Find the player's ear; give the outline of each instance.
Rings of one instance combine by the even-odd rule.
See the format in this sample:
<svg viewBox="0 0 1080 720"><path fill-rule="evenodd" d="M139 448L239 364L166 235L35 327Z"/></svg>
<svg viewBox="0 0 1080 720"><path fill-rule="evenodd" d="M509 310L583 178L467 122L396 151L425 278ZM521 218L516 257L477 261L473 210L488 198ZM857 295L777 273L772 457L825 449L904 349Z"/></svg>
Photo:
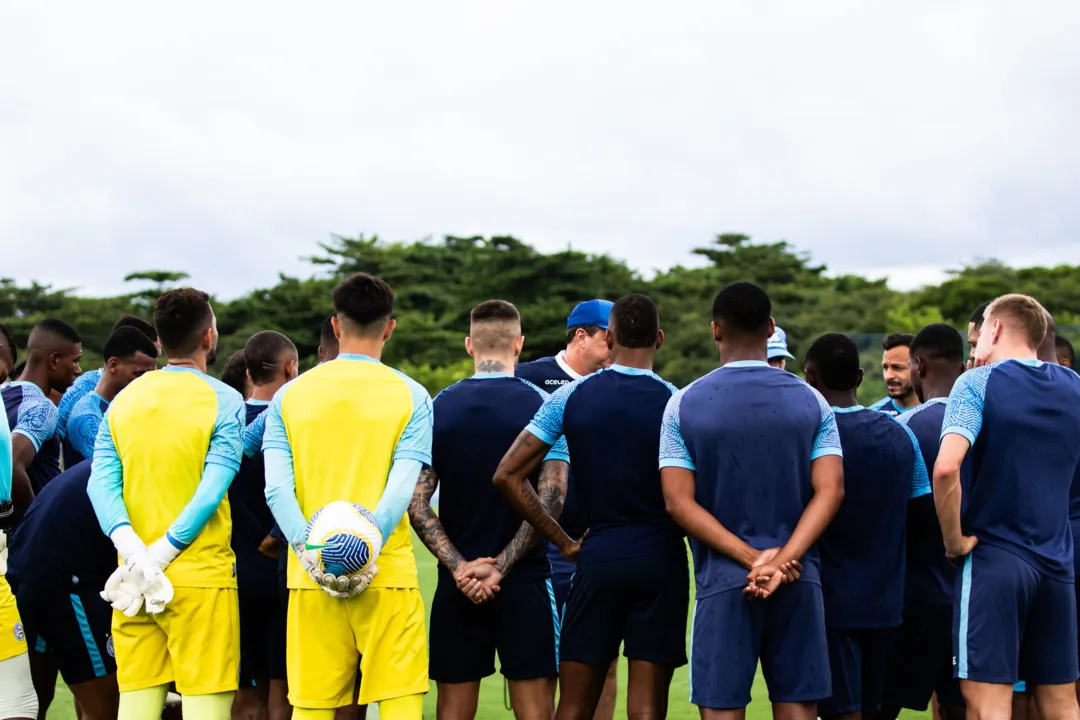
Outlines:
<svg viewBox="0 0 1080 720"><path fill-rule="evenodd" d="M467 336L465 339L465 347L467 354L471 357L475 357L473 348L473 344L471 338Z"/></svg>
<svg viewBox="0 0 1080 720"><path fill-rule="evenodd" d="M722 328L716 321L712 321L711 325L714 341L719 342L723 340L722 332Z"/></svg>
<svg viewBox="0 0 1080 720"><path fill-rule="evenodd" d="M515 358L519 357L522 351L525 339L524 336L518 336L514 344L514 354Z"/></svg>
<svg viewBox="0 0 1080 720"><path fill-rule="evenodd" d="M340 321L335 313L331 318L331 323L333 331L335 338L340 341L341 335Z"/></svg>
<svg viewBox="0 0 1080 720"><path fill-rule="evenodd" d="M394 330L396 327L396 320L391 318L388 322L384 331L383 338L384 342L388 341L392 335Z"/></svg>
<svg viewBox="0 0 1080 720"><path fill-rule="evenodd" d="M245 369L245 375L247 383L253 386L254 384L249 370Z"/></svg>
<svg viewBox="0 0 1080 720"><path fill-rule="evenodd" d="M605 330L605 342L607 347L609 351L613 348L615 341L615 334L610 327Z"/></svg>
<svg viewBox="0 0 1080 720"><path fill-rule="evenodd" d="M286 380L291 380L298 376L299 372L299 363L297 358L293 358L286 363L285 370L285 376Z"/></svg>
<svg viewBox="0 0 1080 720"><path fill-rule="evenodd" d="M865 373L862 367L858 368L857 376L855 385L855 389L860 387L864 379Z"/></svg>
<svg viewBox="0 0 1080 720"><path fill-rule="evenodd" d="M662 347L665 337L663 330L659 329L658 331L655 348L658 350Z"/></svg>

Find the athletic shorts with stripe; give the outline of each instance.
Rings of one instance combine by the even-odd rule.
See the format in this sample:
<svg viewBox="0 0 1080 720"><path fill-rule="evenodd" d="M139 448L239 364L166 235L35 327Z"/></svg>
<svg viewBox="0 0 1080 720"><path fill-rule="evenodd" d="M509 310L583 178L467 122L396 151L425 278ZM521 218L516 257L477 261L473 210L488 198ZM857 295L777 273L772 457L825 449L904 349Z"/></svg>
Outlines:
<svg viewBox="0 0 1080 720"><path fill-rule="evenodd" d="M1049 577L1015 554L983 542L966 559L957 577L953 638L957 678L973 681L1011 685L1022 679L1029 685L1054 685L1074 683L1080 675L1078 664L1076 597L1073 583Z"/></svg>
<svg viewBox="0 0 1080 720"><path fill-rule="evenodd" d="M521 680L558 677L559 618L552 581L543 577L515 582L509 580L501 584L501 591L489 602L479 606L472 603L443 572L441 573L431 609L430 654L430 677L440 683L462 683L478 681L495 673L495 658L497 653L503 676L510 680Z"/></svg>

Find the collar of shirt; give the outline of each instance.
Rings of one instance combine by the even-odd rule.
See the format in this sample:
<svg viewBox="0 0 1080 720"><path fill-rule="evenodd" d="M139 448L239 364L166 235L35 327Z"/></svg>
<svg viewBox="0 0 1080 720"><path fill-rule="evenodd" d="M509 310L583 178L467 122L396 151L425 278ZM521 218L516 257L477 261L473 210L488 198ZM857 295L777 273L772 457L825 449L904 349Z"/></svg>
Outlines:
<svg viewBox="0 0 1080 720"><path fill-rule="evenodd" d="M477 372L470 379L484 380L488 379L507 378L514 377L513 375L502 372Z"/></svg>
<svg viewBox="0 0 1080 720"><path fill-rule="evenodd" d="M652 370L641 368L631 367L618 364L611 364L610 370L623 374L633 376L650 375L654 374Z"/></svg>
<svg viewBox="0 0 1080 720"><path fill-rule="evenodd" d="M246 400L246 404L256 406L269 406L271 403L271 401L265 400L251 399Z"/></svg>
<svg viewBox="0 0 1080 720"><path fill-rule="evenodd" d="M743 360L741 361L735 361L726 363L720 367L721 369L730 368L772 368L767 361L757 360Z"/></svg>
<svg viewBox="0 0 1080 720"><path fill-rule="evenodd" d="M565 361L565 350L558 353L555 357L555 361L562 370L574 380L580 380L583 376L572 369Z"/></svg>
<svg viewBox="0 0 1080 720"><path fill-rule="evenodd" d="M856 406L840 407L832 406L833 411L836 413L851 413L866 409L861 405L854 405Z"/></svg>
<svg viewBox="0 0 1080 720"><path fill-rule="evenodd" d="M363 362L380 363L380 361L364 354L352 353L343 353L338 355L335 359L340 360L356 361Z"/></svg>

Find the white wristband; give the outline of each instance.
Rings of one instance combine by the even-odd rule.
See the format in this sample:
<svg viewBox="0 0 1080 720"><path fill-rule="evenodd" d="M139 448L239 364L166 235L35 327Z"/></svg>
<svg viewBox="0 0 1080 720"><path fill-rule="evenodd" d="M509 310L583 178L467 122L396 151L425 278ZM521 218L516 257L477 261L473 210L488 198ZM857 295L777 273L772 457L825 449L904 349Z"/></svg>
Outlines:
<svg viewBox="0 0 1080 720"><path fill-rule="evenodd" d="M111 539L118 552L125 563L129 560L131 556L140 551L145 552L147 547L130 525L123 525L114 529L110 536Z"/></svg>

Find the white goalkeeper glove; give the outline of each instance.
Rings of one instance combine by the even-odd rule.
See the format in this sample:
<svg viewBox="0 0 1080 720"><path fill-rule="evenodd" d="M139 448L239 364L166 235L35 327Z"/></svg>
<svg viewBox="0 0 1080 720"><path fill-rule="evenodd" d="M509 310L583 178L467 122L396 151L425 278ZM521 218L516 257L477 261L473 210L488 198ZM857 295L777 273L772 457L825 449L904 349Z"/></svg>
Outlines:
<svg viewBox="0 0 1080 720"><path fill-rule="evenodd" d="M292 544L301 565L315 584L332 596L341 599L352 597L366 590L377 572L377 567L373 561L366 571L350 576L336 576L323 571L314 552L307 550L304 541L298 541Z"/></svg>
<svg viewBox="0 0 1080 720"><path fill-rule="evenodd" d="M129 617L134 617L142 607L143 599L139 586L133 579L126 565L118 568L108 579L103 590L99 595L114 609L123 613Z"/></svg>
<svg viewBox="0 0 1080 720"><path fill-rule="evenodd" d="M8 554L6 533L0 529L0 577L5 576L7 571L7 562Z"/></svg>
<svg viewBox="0 0 1080 720"><path fill-rule="evenodd" d="M130 616L137 614L141 604L145 599L146 611L151 614L160 613L173 597L173 587L162 570L181 552L165 538L159 539L148 549L130 526L126 525L113 530L111 538L125 564L113 576L120 575L115 581L112 576L102 595L115 608ZM108 592L113 597L105 597ZM132 599L136 594L138 599Z"/></svg>

